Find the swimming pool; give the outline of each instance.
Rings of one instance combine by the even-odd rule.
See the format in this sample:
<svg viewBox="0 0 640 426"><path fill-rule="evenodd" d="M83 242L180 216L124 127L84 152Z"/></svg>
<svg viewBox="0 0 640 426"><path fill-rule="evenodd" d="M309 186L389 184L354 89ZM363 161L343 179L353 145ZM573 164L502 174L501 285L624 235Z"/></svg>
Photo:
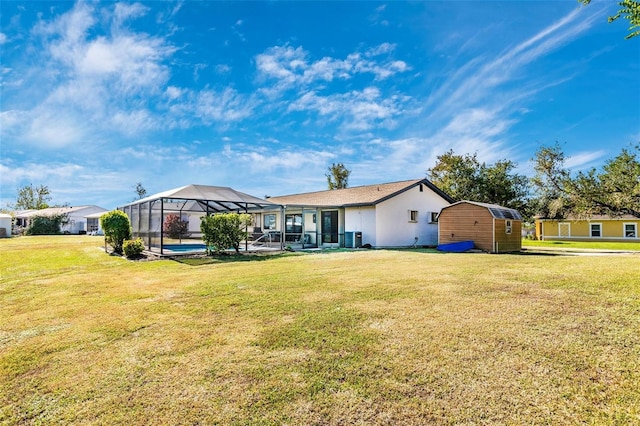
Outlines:
<svg viewBox="0 0 640 426"><path fill-rule="evenodd" d="M199 244L191 243L189 244L167 244L163 245L163 251L165 250L175 252L180 252L180 253L196 251L203 252L207 249L205 244Z"/></svg>

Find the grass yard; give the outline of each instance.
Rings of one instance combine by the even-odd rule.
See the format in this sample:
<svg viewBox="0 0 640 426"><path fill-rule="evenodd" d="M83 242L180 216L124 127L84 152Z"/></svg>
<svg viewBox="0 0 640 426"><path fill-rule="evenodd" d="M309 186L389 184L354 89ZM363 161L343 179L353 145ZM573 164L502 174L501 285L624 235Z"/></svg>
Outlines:
<svg viewBox="0 0 640 426"><path fill-rule="evenodd" d="M0 424L103 424L158 425L170 424L291 425L323 424L409 425L486 424L517 425L606 424L640 424L640 254L599 257L530 255L445 254L422 251L364 251L282 255L242 261L180 263L175 261L132 262L105 254L100 248L103 239L92 237L19 237L0 241Z"/></svg>
<svg viewBox="0 0 640 426"><path fill-rule="evenodd" d="M606 242L588 241L584 242L574 241L543 241L523 239L522 243L523 247L544 247L562 249L582 249L605 250L640 251L640 243L636 242Z"/></svg>

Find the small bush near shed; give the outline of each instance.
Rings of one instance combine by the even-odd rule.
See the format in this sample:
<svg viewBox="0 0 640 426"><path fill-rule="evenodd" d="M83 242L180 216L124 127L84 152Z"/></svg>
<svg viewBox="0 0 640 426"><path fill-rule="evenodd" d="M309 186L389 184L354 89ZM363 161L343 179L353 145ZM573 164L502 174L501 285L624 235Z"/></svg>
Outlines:
<svg viewBox="0 0 640 426"><path fill-rule="evenodd" d="M145 248L143 241L139 238L132 240L125 240L123 244L123 249L124 253L127 258L133 258L141 255Z"/></svg>

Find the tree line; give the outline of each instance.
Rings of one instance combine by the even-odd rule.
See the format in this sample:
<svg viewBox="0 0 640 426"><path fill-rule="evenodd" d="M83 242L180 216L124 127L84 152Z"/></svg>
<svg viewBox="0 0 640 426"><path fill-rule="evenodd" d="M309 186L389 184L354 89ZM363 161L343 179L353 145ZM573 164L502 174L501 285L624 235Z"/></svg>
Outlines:
<svg viewBox="0 0 640 426"><path fill-rule="evenodd" d="M427 171L427 176L434 184L456 200L469 200L500 205L519 210L529 222L535 216L556 219L571 217L584 218L594 215L607 215L611 216L628 215L640 217L640 145L622 151L615 157L606 161L601 170L593 168L573 174L565 165L566 157L559 143L542 147L537 150L533 159L535 175L531 178L516 173L517 163L504 159L493 164L479 163L476 154L457 155L451 150L437 157L436 165Z"/></svg>

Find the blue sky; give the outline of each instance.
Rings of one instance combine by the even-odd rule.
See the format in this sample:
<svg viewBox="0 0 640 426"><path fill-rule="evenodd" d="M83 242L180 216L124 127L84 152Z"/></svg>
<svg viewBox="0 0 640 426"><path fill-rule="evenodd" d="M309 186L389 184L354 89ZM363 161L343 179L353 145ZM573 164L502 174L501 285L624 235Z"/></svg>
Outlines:
<svg viewBox="0 0 640 426"><path fill-rule="evenodd" d="M626 41L627 21L606 22L617 9L615 1L596 1L584 8L574 0L559 1L285 2L74 2L1 1L1 105L0 206L15 201L18 187L31 183L50 187L54 203L95 204L110 209L133 200L135 184L141 181L149 194L193 183L229 187L261 197L327 189L325 173L332 163L343 162L350 171L349 186L422 178L442 152L477 153L480 160L490 163L505 158L518 162L520 173L531 175L531 159L538 146L561 142L573 171L599 165L640 140L640 36Z"/></svg>

